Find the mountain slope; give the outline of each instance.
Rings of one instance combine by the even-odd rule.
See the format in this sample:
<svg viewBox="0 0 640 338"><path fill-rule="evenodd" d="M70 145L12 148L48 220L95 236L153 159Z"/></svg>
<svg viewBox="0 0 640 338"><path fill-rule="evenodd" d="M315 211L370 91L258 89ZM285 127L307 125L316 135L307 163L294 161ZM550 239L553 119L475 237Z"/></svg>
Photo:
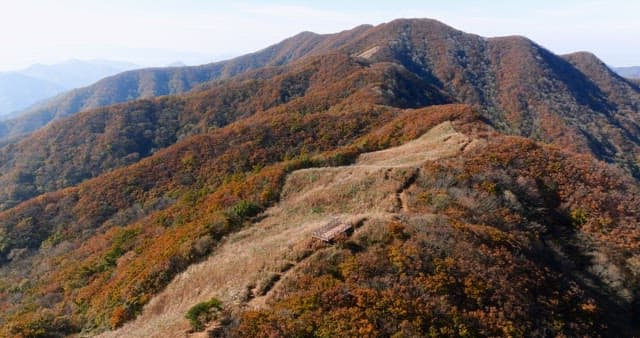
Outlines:
<svg viewBox="0 0 640 338"><path fill-rule="evenodd" d="M631 87L632 97L624 98L627 102L621 102L618 96L605 94L607 89L596 86L587 75L565 60L523 37L484 38L464 33L432 20L397 20L374 28L363 39L351 44L352 48L363 46L361 51L379 47L370 59L375 60L392 60L400 63L427 81L438 85L450 95L459 101L473 105L482 111L499 129L508 133L530 137L546 142L555 143L572 150L592 153L603 160L620 162L638 176L637 156L639 150L637 138L629 137L629 132L637 134L637 125L626 126L618 120L620 115L629 120L639 121L639 110L637 96L640 90L629 82L610 73L606 74L608 81L624 82L626 87Z"/></svg>
<svg viewBox="0 0 640 338"><path fill-rule="evenodd" d="M354 165L330 168L314 168L295 171L288 176L279 203L265 212L264 218L223 242L206 261L190 267L149 303L137 320L103 337L183 335L191 328L184 316L192 305L215 297L224 303L224 312L209 329L220 334L220 323L227 323L226 336L291 336L323 332L334 336L370 334L388 336L399 333L418 335L433 330L455 334L470 333L478 335L539 335L545 332L570 335L628 335L633 329L632 316L619 315L630 304L610 302L616 289L624 295L637 277L637 265L631 281L601 269L609 263L599 251L600 261L585 261L579 268L568 262L588 252L611 249L611 237L602 238L588 224L597 224L597 209L588 209L589 218L576 228L556 212L571 214L571 209L585 205L580 189L598 189L600 182L576 189L572 185L590 179L580 174L567 181L558 180L565 172L592 173L593 160L564 153L521 139L508 138L494 133L477 138L458 133L450 122L444 122L414 141L392 149L360 155ZM312 232L337 219L358 226L354 238L329 247L311 239ZM558 201L548 200L532 181L538 174L551 174L560 194ZM616 230L639 232L621 225L637 223L637 210L627 209L633 219L622 218ZM519 173L518 177L492 172L491 178L484 175L485 165ZM614 190L639 196L637 189L618 181ZM606 299L595 286L604 282L613 285ZM621 196L609 190L607 197L622 202ZM488 154L498 154L498 162L491 165ZM479 128L457 124L459 130ZM546 171L562 162L555 173ZM525 158L531 160L525 165L517 163ZM568 284L572 291L562 290Z"/></svg>
<svg viewBox="0 0 640 338"><path fill-rule="evenodd" d="M445 122L418 139L392 150L405 155L411 154L413 161L385 153L385 158L397 161L394 165L362 158L376 153L363 154L354 165L342 167L316 168L304 169L292 172L287 178L280 202L265 212L266 217L250 229L242 230L226 241L204 262L194 265L173 281L147 306L140 317L115 332L105 333L106 338L130 335L151 337L166 334L178 337L190 328L184 315L193 304L215 296L229 306L240 307L244 305L257 306L262 297L253 298L247 293L253 284L256 289L274 273L280 273L283 266L303 263L306 257L295 258L295 250L308 245L311 234L336 218L354 222L391 219L400 215L401 209L396 200L396 191L402 187L415 169L424 162L457 156L469 141L464 135L456 133L449 122ZM350 198L339 196L353 187L358 187ZM424 152L417 154L411 152L417 148ZM289 266L283 275L293 267Z"/></svg>
<svg viewBox="0 0 640 338"><path fill-rule="evenodd" d="M631 175L637 158L637 86L611 73L594 57L585 53L559 57L523 37L485 38L458 31L434 20L399 20L375 27L365 26L333 35L302 34L256 54L223 64L229 77L203 84L191 93L137 101L85 111L56 122L0 151L3 209L0 213L0 330L1 336L88 334L114 329L143 314L130 328L153 334L145 324L163 319L173 334L186 329L182 311L212 296L222 298L196 307L202 316L193 320L229 335L307 335L317 331L327 335L393 335L399 327L404 335L575 335L637 336L640 243L640 191ZM246 266L256 283L236 283L245 293L219 294L211 288L176 305L166 296L152 301L180 272L210 256L216 262L231 238L240 241L275 226L258 244L268 249L289 230L294 256L259 254L274 259L274 266ZM344 216L362 226L354 238L330 247L297 240L331 218ZM198 282L187 272L175 280Z"/></svg>
<svg viewBox="0 0 640 338"><path fill-rule="evenodd" d="M624 277L610 265L612 242L586 223L597 224L593 208L583 220L570 210L588 205L571 186L591 179L580 174L565 182L557 179L566 169L577 174L588 161L533 144L529 141L492 135L485 143L479 140L464 148L465 153L448 161L440 159L436 164L426 155L427 164L419 165L415 176L396 191L402 201L399 215L395 217L373 217L353 239L335 247L319 251L278 284L267 301L268 306L246 311L232 328L230 334L240 336L298 335L310 332L323 332L333 335L356 335L365 332L386 336L397 334L419 335L433 331L455 335L513 335L536 336L548 332L570 335L632 336L638 329L629 315L623 315L633 303L610 301L634 293L623 290L622 284L632 288L637 275ZM330 212L341 209L344 203L357 212L357 206L370 208L361 198L382 191L384 184L357 184L362 190L372 186L373 191L345 196L339 193L349 188L349 182L334 180L333 184L344 186L314 191L322 186L328 173L315 172L317 184L311 183L314 171L294 183L295 191L309 192L310 203ZM532 191L546 188L524 182L549 173L561 193L556 202ZM370 157L403 163L399 151ZM622 222L637 236L637 217ZM556 175L548 172L548 165L558 160L563 163ZM602 283L611 285L604 297L596 286ZM344 167L345 172L358 178L357 167ZM297 200L292 204L304 211L305 202ZM555 212L562 209L567 211L567 221ZM491 154L501 154L497 163L492 163ZM528 208L543 206L540 215ZM578 261L584 254L599 258ZM563 304L566 308L548 308L552 304ZM626 238L614 245L627 246ZM525 280L534 274L542 280ZM598 309L612 309L611 313L600 313ZM373 205L384 207L384 198ZM540 236L532 242L531 231ZM627 210L632 214L638 213L633 207ZM570 293L563 289L568 285L573 289ZM216 289L214 296L225 297ZM600 182L591 188L601 189ZM559 295L567 298L553 301ZM526 158L528 163L517 164ZM605 321L608 327L598 326ZM291 207L284 210L301 210Z"/></svg>

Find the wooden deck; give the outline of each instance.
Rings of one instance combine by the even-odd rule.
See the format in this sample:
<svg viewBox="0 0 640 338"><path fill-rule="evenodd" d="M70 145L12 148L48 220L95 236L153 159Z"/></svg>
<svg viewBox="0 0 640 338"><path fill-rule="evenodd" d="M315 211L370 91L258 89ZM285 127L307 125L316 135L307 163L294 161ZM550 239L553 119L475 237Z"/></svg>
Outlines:
<svg viewBox="0 0 640 338"><path fill-rule="evenodd" d="M342 234L347 233L353 229L353 225L349 222L345 222L335 219L326 225L317 231L313 232L312 237L323 241L328 243L333 241L338 235Z"/></svg>

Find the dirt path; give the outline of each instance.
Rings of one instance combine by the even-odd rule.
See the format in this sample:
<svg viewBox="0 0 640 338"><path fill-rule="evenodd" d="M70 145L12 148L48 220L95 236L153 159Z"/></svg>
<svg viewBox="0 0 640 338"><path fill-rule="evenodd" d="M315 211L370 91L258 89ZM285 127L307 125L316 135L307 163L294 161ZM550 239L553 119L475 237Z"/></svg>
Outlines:
<svg viewBox="0 0 640 338"><path fill-rule="evenodd" d="M413 185L418 177L420 172L420 168L415 168L413 172L405 181L400 188L396 193L397 205L400 212L407 213L409 212L409 203L407 193L406 191Z"/></svg>

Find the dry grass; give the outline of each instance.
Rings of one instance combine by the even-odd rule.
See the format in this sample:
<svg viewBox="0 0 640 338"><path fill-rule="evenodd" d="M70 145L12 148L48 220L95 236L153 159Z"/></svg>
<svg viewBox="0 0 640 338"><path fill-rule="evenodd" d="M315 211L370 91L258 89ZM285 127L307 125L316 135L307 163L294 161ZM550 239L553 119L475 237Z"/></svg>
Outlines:
<svg viewBox="0 0 640 338"><path fill-rule="evenodd" d="M470 141L468 137L456 132L450 122L445 122L419 138L402 146L374 153L363 154L354 166L300 170L289 175L282 194L282 201L276 206L267 210L265 218L251 227L229 236L206 261L193 265L179 275L145 307L140 317L116 331L104 333L101 337L173 337L188 336L189 324L184 316L191 306L201 301L215 297L222 301L226 310L235 311L244 307L264 307L271 291L275 291L282 280L295 271L297 264L313 253L314 245L321 245L310 240L311 234L335 218L357 223L366 218L372 221L366 224L378 224L400 212L402 208L402 191L417 168L426 161L434 160L459 154Z"/></svg>
<svg viewBox="0 0 640 338"><path fill-rule="evenodd" d="M417 139L400 146L376 152L362 154L357 161L357 165L363 166L400 167L416 167L428 160L434 160L454 156L464 149L471 141L469 137L455 131L451 122L447 121L435 127Z"/></svg>
<svg viewBox="0 0 640 338"><path fill-rule="evenodd" d="M358 55L358 57L369 59L373 57L380 49L380 47L379 46L375 46L370 48Z"/></svg>

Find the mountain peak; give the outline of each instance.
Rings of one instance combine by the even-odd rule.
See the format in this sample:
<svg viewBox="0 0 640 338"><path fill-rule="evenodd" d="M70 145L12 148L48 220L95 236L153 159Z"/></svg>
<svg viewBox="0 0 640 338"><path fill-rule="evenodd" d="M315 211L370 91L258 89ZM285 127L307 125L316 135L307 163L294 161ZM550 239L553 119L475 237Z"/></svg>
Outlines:
<svg viewBox="0 0 640 338"><path fill-rule="evenodd" d="M610 96L615 97L616 101L620 102L619 108L629 109L636 112L639 108L634 104L628 101L628 97L640 99L640 89L637 84L628 79L624 78L608 66L593 53L582 51L561 56L565 59L589 78L593 82L597 84L599 88Z"/></svg>
<svg viewBox="0 0 640 338"><path fill-rule="evenodd" d="M565 59L575 64L579 64L585 67L596 67L602 69L607 68L605 69L610 69L606 64L593 53L586 51L579 51L571 53L562 55L560 56Z"/></svg>
<svg viewBox="0 0 640 338"><path fill-rule="evenodd" d="M524 36L520 35L507 35L505 36L501 36L491 37L485 38L489 41L501 42L504 43L516 45L537 45L535 42L528 38Z"/></svg>
<svg viewBox="0 0 640 338"><path fill-rule="evenodd" d="M454 28L436 19L428 18L398 18L400 19L395 19L386 23L381 25L391 25L389 26L406 25L417 26L433 28L443 28L454 29Z"/></svg>

